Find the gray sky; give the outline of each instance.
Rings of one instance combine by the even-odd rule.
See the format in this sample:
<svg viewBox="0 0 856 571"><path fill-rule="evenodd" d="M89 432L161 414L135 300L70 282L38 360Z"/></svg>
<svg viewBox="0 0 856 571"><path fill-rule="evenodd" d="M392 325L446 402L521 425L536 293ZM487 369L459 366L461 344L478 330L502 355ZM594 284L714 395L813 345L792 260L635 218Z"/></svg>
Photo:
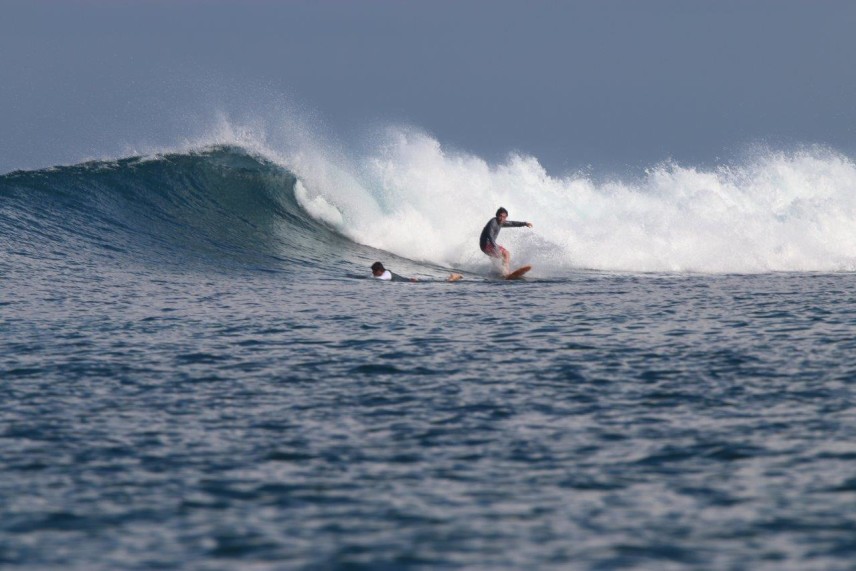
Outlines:
<svg viewBox="0 0 856 571"><path fill-rule="evenodd" d="M384 122L413 124L426 130L445 145L499 161L512 150L534 155L554 174L587 165L608 169L640 169L668 158L691 164L707 164L730 158L752 143L786 149L801 144L822 143L854 156L856 141L856 2L812 0L627 0L553 1L461 0L336 2L80 0L0 0L0 172L70 162L145 145L169 145L194 134L219 111L252 116L256 108L294 105L323 131L343 140Z"/></svg>

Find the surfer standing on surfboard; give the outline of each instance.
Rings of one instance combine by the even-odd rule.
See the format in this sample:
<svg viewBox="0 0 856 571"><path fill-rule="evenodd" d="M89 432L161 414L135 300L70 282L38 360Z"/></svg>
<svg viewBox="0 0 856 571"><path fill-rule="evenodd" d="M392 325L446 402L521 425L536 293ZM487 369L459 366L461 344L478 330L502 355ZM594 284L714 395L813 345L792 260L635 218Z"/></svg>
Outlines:
<svg viewBox="0 0 856 571"><path fill-rule="evenodd" d="M510 253L503 247L496 243L496 239L502 227L532 227L532 224L528 222L507 221L508 213L505 208L501 207L497 210L495 218L490 219L481 233L479 242L480 248L485 254L493 258L502 259L503 269L503 275L506 276L510 273Z"/></svg>

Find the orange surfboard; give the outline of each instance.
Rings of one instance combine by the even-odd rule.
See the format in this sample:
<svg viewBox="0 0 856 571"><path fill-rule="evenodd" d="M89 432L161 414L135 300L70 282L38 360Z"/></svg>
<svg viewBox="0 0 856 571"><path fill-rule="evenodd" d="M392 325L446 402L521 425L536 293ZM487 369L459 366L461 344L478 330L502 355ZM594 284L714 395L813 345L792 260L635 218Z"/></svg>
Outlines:
<svg viewBox="0 0 856 571"><path fill-rule="evenodd" d="M532 269L532 265L525 265L513 271L504 277L508 280L519 279Z"/></svg>

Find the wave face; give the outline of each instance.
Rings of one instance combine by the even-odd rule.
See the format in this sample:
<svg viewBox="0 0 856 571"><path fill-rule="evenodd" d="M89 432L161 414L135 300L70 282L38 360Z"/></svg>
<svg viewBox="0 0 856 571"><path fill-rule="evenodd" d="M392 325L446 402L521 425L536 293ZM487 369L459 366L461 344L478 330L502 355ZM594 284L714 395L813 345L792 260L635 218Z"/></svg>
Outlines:
<svg viewBox="0 0 856 571"><path fill-rule="evenodd" d="M638 272L688 272L853 271L856 267L856 166L851 159L831 150L815 148L792 153L760 152L742 164L703 169L664 163L631 180L599 179L585 174L551 177L535 158L515 154L499 165L471 155L444 149L435 139L415 129L390 129L374 140L370 150L355 157L314 144L279 152L269 142L224 136L193 150L8 174L0 177L0 227L6 251L32 259L48 259L59 252L89 252L101 257L182 264L256 264L262 267L319 267L337 276L375 259L393 259L398 270L429 273L441 266L481 274L492 270L477 246L478 233L499 205L508 209L512 220L532 221L534 229L505 229L499 241L512 251L514 263L533 263L535 277L559 277L580 269Z"/></svg>
<svg viewBox="0 0 856 571"><path fill-rule="evenodd" d="M0 177L0 232L8 253L31 264L74 256L81 260L94 258L116 262L138 261L158 264L220 266L249 263L260 267L305 266L329 263L331 250L341 251L349 242L308 215L296 204L295 186L299 184L292 172L239 148L220 146L197 152L84 163L80 165L27 172L16 172Z"/></svg>

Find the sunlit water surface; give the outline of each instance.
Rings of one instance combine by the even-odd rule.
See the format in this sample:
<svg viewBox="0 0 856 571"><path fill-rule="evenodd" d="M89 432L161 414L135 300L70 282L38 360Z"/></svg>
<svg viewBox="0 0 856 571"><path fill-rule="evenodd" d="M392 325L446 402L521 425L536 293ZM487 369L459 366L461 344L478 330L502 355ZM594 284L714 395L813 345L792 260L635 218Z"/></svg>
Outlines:
<svg viewBox="0 0 856 571"><path fill-rule="evenodd" d="M8 569L608 569L634 567L656 569L852 569L856 556L856 364L854 274L642 275L578 272L563 279L507 283L468 276L460 283L393 284L311 271L209 270L79 264L7 257L0 288L0 565Z"/></svg>

